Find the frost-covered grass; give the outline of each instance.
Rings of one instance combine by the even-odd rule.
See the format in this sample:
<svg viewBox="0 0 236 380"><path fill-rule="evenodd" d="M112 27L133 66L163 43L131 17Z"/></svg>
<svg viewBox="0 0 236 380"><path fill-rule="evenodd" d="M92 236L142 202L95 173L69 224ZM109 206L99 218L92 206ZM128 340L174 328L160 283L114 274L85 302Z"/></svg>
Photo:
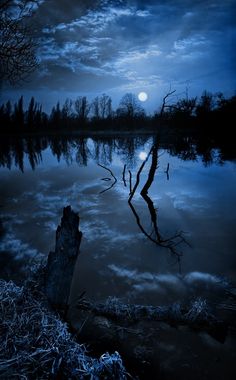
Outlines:
<svg viewBox="0 0 236 380"><path fill-rule="evenodd" d="M121 359L117 352L111 355L106 353L98 359L91 358L86 350L85 346L77 343L68 330L68 326L54 312L50 311L42 295L31 287L25 286L20 287L15 285L12 281L8 282L0 279L0 379L7 379L94 379L126 379L126 372Z"/></svg>

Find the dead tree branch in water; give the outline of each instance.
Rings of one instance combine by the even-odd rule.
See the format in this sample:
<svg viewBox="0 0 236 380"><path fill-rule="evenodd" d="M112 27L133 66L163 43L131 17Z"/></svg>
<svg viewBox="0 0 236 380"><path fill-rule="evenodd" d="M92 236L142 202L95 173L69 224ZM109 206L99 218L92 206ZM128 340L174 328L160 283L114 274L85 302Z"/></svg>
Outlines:
<svg viewBox="0 0 236 380"><path fill-rule="evenodd" d="M130 170L129 171L129 178L130 190L130 194L128 195L131 195L132 191L132 174Z"/></svg>
<svg viewBox="0 0 236 380"><path fill-rule="evenodd" d="M150 240L157 245L161 247L168 248L172 254L176 255L179 264L180 266L180 257L183 255L177 251L176 247L182 243L188 244L183 235L183 232L178 232L172 236L166 239L162 237L159 231L157 219L157 212L151 199L148 195L148 191L152 184L154 180L155 175L158 165L158 146L157 141L152 147L147 158L143 163L138 171L137 176L136 183L134 188L129 198L128 203L135 217L137 224L144 235ZM142 197L147 204L150 215L153 228L153 233L148 233L142 225L139 216L134 207L131 201L138 186L140 179L140 174L147 160L150 155L152 155L152 159L151 164L149 171L147 180L142 189L140 193Z"/></svg>
<svg viewBox="0 0 236 380"><path fill-rule="evenodd" d="M182 231L176 233L168 238L164 239L159 231L157 219L157 211L154 206L152 199L148 195L148 191L152 184L154 180L157 168L158 168L158 141L155 139L153 144L150 150L145 159L142 163L136 175L136 181L133 187L132 184L132 174L130 170L128 170L129 174L129 179L130 191L128 201L129 206L136 220L136 222L142 233L151 241L157 245L164 248L168 248L172 254L174 254L177 258L180 267L180 258L183 254L177 251L177 247L182 243L188 244L189 245L183 235ZM148 177L140 193L142 197L146 203L150 214L153 231L150 233L144 228L142 224L139 216L133 204L132 203L132 199L140 183L140 175L150 156L152 157L151 161L151 165L148 173ZM97 164L106 170L110 173L114 180L112 184L106 189L100 192L101 194L109 190L116 184L117 180L112 171L108 168L100 164ZM126 165L124 165L122 176L124 185L126 186L125 174L126 170ZM169 163L167 169L167 176L169 169ZM181 268L179 270L181 273Z"/></svg>
<svg viewBox="0 0 236 380"><path fill-rule="evenodd" d="M157 167L158 161L158 147L157 145L153 145L152 150L151 148L152 158L151 165L149 170L148 177L148 178L140 193L142 196L148 193L148 191L153 182Z"/></svg>
<svg viewBox="0 0 236 380"><path fill-rule="evenodd" d="M132 199L140 182L140 175L144 167L150 156L152 152L153 147L152 147L149 152L147 156L141 165L137 173L136 178L136 182L133 188L129 197L128 202L131 202Z"/></svg>
<svg viewBox="0 0 236 380"><path fill-rule="evenodd" d="M167 176L167 180L169 180L169 162L167 165L167 170L166 168L165 172Z"/></svg>
<svg viewBox="0 0 236 380"><path fill-rule="evenodd" d="M128 201L128 203L135 217L136 221L137 224L140 229L145 236L154 243L158 244L159 245L155 239L153 238L152 238L151 234L148 234L144 228L141 223L140 218L133 205L131 201Z"/></svg>
<svg viewBox="0 0 236 380"><path fill-rule="evenodd" d="M222 343L224 342L227 334L227 324L215 316L210 310L207 304L206 300L199 298L185 305L185 304L176 303L166 306L151 306L132 304L123 304L118 299L108 298L105 303L101 303L91 302L84 300L78 303L77 307L79 310L83 310L91 312L95 315L104 316L114 323L113 327L117 326L120 323L125 322L126 325L131 325L140 321L164 322L168 324L172 327L182 326L180 325L186 326L196 331L205 331L217 340Z"/></svg>
<svg viewBox="0 0 236 380"><path fill-rule="evenodd" d="M110 173L114 180L112 184L106 189L100 192L100 194L104 193L109 190L116 184L117 180L117 179L114 175L112 171L108 168L100 164L97 165L99 166L106 170Z"/></svg>
<svg viewBox="0 0 236 380"><path fill-rule="evenodd" d="M125 175L126 171L126 165L125 163L123 170L122 176L124 185L126 187L127 186L126 183Z"/></svg>

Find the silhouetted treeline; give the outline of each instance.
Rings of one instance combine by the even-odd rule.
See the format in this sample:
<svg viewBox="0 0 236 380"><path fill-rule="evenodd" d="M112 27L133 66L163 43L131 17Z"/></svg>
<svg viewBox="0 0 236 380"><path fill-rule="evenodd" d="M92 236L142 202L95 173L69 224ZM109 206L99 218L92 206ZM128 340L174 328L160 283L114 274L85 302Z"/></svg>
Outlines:
<svg viewBox="0 0 236 380"><path fill-rule="evenodd" d="M90 104L86 96L80 96L74 101L67 99L61 107L59 101L52 109L49 115L42 110L42 106L35 101L33 96L28 105L24 105L23 95L13 106L10 101L0 107L1 131L7 132L13 131L17 132L32 131L68 130L85 131L89 129L102 130L110 129L118 126L122 129L123 125L127 129L141 126L147 119L145 112L134 95L128 92L121 100L119 106L115 112L112 108L112 100L108 95L104 94L100 97L96 97Z"/></svg>
<svg viewBox="0 0 236 380"><path fill-rule="evenodd" d="M163 97L163 103L155 114L151 116L147 116L144 110L134 94L128 93L123 96L117 109L113 111L112 104L112 99L106 94L96 98L91 102L84 96L80 96L74 101L67 99L61 107L59 102L53 107L49 115L44 112L41 105L32 97L28 105L24 105L23 97L21 96L18 102L12 105L10 101L0 107L1 132L5 132L43 131L60 130L67 131L71 130L76 131L88 131L92 130L99 131L137 130L147 130L151 131L165 127L164 131L169 133L183 130L184 131L202 133L206 136L221 137L225 130L230 131L229 127L235 117L236 96L227 99L220 93L216 94L212 94L205 91L200 98L189 98L187 97L173 102L174 90Z"/></svg>
<svg viewBox="0 0 236 380"><path fill-rule="evenodd" d="M159 149L166 149L171 155L176 156L184 160L196 160L200 157L206 166L215 163L222 164L227 160L236 160L236 150L230 150L223 144L217 147L213 145L211 141L203 143L201 139L189 138L173 135L168 142L161 140L159 135L153 135L121 136L115 138L109 135L100 137L95 135L92 139L84 136L72 135L74 134L60 136L55 134L45 137L28 135L22 138L18 136L13 136L9 135L0 140L0 167L6 167L10 169L15 166L23 172L27 161L33 170L40 164L43 159L43 153L48 147L59 162L62 159L66 161L69 166L73 161L82 166L87 166L89 160L92 160L103 165L108 166L112 164L114 156L119 156L122 162L130 168L135 167L138 159L138 155L147 142L151 146L158 141Z"/></svg>

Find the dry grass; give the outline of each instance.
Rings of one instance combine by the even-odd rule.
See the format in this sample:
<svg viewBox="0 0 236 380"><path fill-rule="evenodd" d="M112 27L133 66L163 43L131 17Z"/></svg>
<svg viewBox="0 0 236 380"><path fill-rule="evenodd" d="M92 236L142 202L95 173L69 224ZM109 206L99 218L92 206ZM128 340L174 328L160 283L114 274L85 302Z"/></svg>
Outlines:
<svg viewBox="0 0 236 380"><path fill-rule="evenodd" d="M107 353L103 355L98 359L91 358L88 354L85 347L79 344L75 341L70 333L66 324L47 307L42 295L33 288L28 286L22 287L16 286L12 281L8 282L0 280L0 379L7 379L106 379L126 379L126 373L119 355L117 352L111 355Z"/></svg>

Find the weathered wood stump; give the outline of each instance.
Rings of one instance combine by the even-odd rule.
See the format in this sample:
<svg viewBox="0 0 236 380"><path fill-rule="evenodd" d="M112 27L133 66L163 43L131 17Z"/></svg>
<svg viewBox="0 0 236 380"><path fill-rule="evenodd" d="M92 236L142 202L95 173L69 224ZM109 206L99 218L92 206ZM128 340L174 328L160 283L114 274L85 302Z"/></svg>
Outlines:
<svg viewBox="0 0 236 380"><path fill-rule="evenodd" d="M63 215L61 219L61 223L58 227L56 233L56 238L55 251L49 253L46 269L45 280L45 293L50 303L51 304L58 309L63 309L67 308L73 274L75 265L79 251L82 235L82 234L79 230L79 216L72 210L70 206L68 206L63 209Z"/></svg>

